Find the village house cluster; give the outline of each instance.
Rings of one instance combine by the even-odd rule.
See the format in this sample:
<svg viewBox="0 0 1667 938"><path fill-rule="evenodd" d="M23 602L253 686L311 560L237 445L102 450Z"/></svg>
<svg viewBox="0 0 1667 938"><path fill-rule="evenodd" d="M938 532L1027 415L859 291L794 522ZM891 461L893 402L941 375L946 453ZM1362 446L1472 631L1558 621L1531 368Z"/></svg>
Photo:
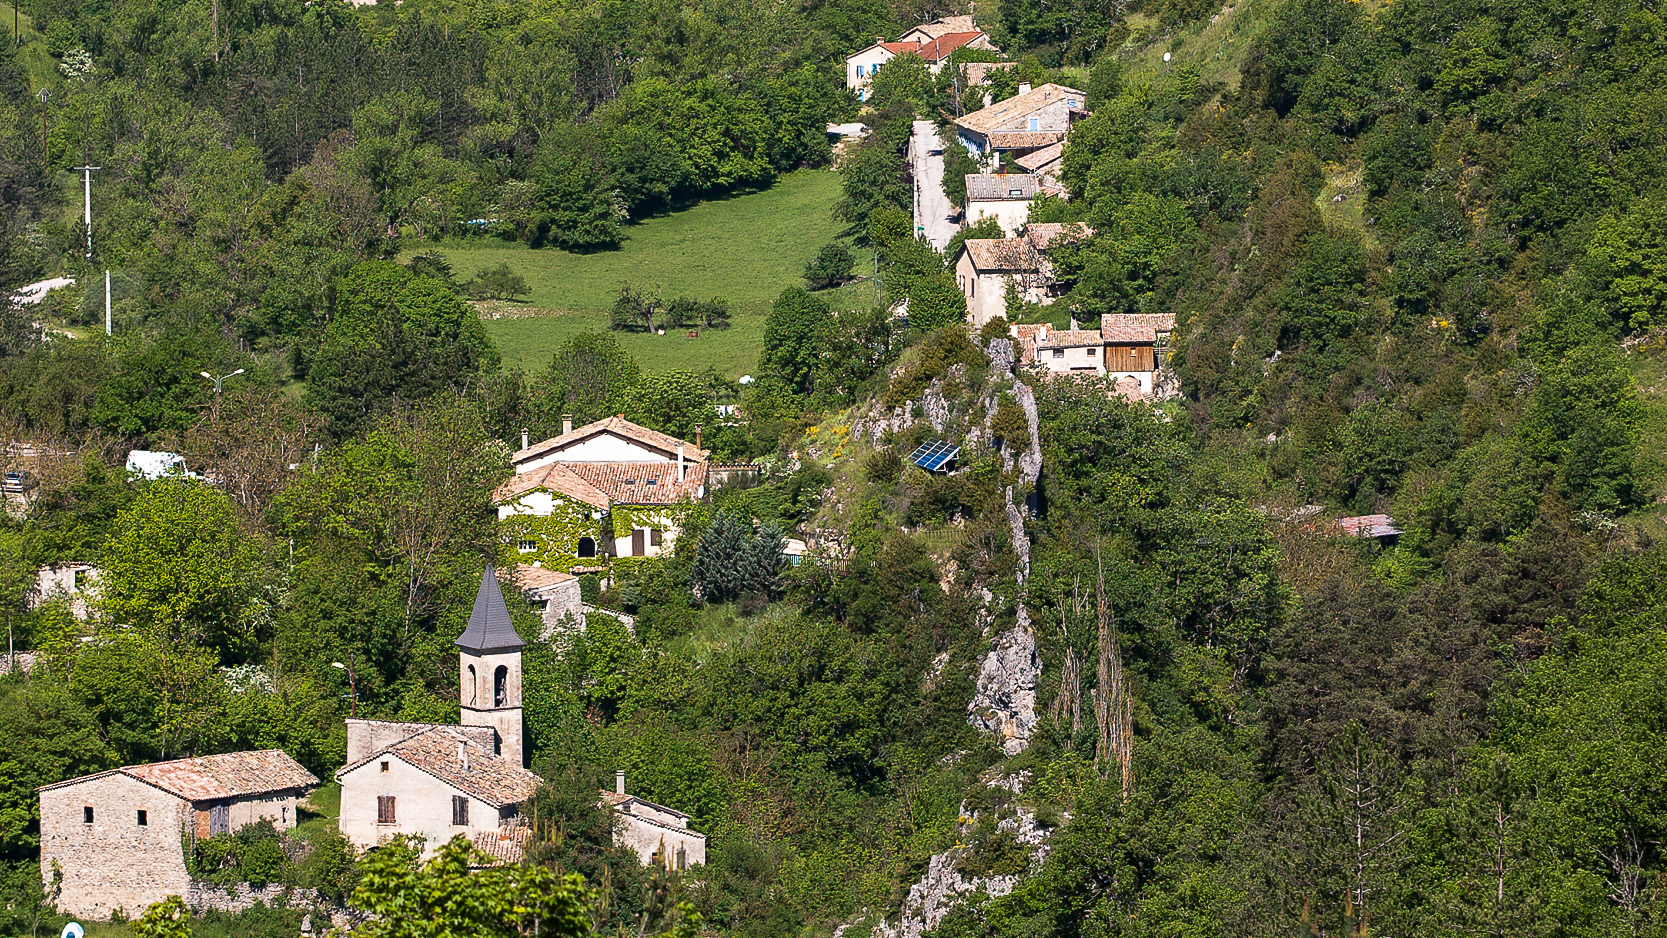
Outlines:
<svg viewBox="0 0 1667 938"><path fill-rule="evenodd" d="M358 849L370 849L397 836L420 836L428 853L460 834L474 845L481 865L520 861L532 836L529 805L544 780L526 768L521 656L525 643L515 629L494 568L487 565L465 630L457 640L461 721L455 725L360 719L347 720L347 763L333 776L340 785L339 829ZM118 913L134 915L166 897L194 895L187 857L198 840L232 833L250 824L268 820L279 831L294 829L305 797L320 780L280 749L222 754L125 767L66 780L40 788L42 880L50 902L63 912L102 920ZM598 791L598 802L616 814L616 839L636 852L642 861L680 870L706 861L706 835L689 828L690 815L627 793L622 771L612 791Z"/></svg>

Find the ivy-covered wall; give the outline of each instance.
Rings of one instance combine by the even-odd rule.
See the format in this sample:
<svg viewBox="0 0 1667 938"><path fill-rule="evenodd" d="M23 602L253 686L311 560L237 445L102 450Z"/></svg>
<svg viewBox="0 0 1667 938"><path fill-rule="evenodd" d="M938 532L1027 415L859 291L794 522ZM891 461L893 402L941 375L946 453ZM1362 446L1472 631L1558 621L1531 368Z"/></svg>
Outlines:
<svg viewBox="0 0 1667 938"><path fill-rule="evenodd" d="M576 567L593 567L605 562L602 556L605 550L602 534L605 516L602 510L566 496L551 492L551 512L547 515L515 513L503 518L500 523L501 536L519 562L567 572ZM598 557L580 558L577 553L580 539L588 536L596 541ZM524 541L532 542L533 550L523 552L518 546Z"/></svg>

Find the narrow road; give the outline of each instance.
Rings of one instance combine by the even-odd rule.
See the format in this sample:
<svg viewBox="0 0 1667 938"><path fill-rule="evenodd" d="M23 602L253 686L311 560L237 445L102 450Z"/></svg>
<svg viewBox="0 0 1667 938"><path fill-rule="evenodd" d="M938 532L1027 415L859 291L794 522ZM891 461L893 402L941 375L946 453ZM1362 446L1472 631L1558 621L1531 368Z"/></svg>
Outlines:
<svg viewBox="0 0 1667 938"><path fill-rule="evenodd" d="M932 121L918 120L913 122L913 134L909 149L915 183L914 214L917 233L924 235L935 249L942 251L959 228L958 224L949 217L954 210L942 186L944 170L943 147L935 126Z"/></svg>

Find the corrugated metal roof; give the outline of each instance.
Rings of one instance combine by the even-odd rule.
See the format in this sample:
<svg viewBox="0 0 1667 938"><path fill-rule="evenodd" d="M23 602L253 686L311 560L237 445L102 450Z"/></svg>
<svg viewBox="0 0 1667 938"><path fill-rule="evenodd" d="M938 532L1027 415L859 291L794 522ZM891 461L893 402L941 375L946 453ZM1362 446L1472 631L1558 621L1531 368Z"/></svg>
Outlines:
<svg viewBox="0 0 1667 938"><path fill-rule="evenodd" d="M1028 174L965 174L966 195L969 201L1024 200L1032 199L1039 190L1039 181L1036 176Z"/></svg>

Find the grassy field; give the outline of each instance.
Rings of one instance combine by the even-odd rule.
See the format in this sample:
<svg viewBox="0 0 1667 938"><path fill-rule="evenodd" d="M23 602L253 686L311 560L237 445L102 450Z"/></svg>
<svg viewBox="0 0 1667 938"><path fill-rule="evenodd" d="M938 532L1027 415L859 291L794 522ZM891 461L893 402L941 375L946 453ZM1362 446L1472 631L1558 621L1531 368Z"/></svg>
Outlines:
<svg viewBox="0 0 1667 938"><path fill-rule="evenodd" d="M15 54L19 69L32 95L43 87L56 88L60 81L56 68L56 63L47 52L44 38L34 27L32 19L26 15L19 15L12 5L0 3L0 29L8 33L13 32L14 18L19 29L22 44Z"/></svg>
<svg viewBox="0 0 1667 938"><path fill-rule="evenodd" d="M538 371L564 339L582 331L607 329L607 312L623 286L656 291L665 299L686 296L727 299L734 313L732 328L689 338L681 331L661 336L619 333L620 340L645 370L704 369L709 365L732 378L754 369L762 347L764 316L774 298L785 288L800 283L804 265L821 247L835 240L843 226L830 214L840 192L838 175L828 171L806 170L787 175L769 190L709 203L629 227L629 239L620 250L584 255L481 239L452 240L439 245L461 279L506 261L526 279L531 291L527 304L483 303L487 329L507 364ZM833 306L845 309L872 300L871 286L856 284L823 294ZM871 254L859 250L859 273L871 262Z"/></svg>

